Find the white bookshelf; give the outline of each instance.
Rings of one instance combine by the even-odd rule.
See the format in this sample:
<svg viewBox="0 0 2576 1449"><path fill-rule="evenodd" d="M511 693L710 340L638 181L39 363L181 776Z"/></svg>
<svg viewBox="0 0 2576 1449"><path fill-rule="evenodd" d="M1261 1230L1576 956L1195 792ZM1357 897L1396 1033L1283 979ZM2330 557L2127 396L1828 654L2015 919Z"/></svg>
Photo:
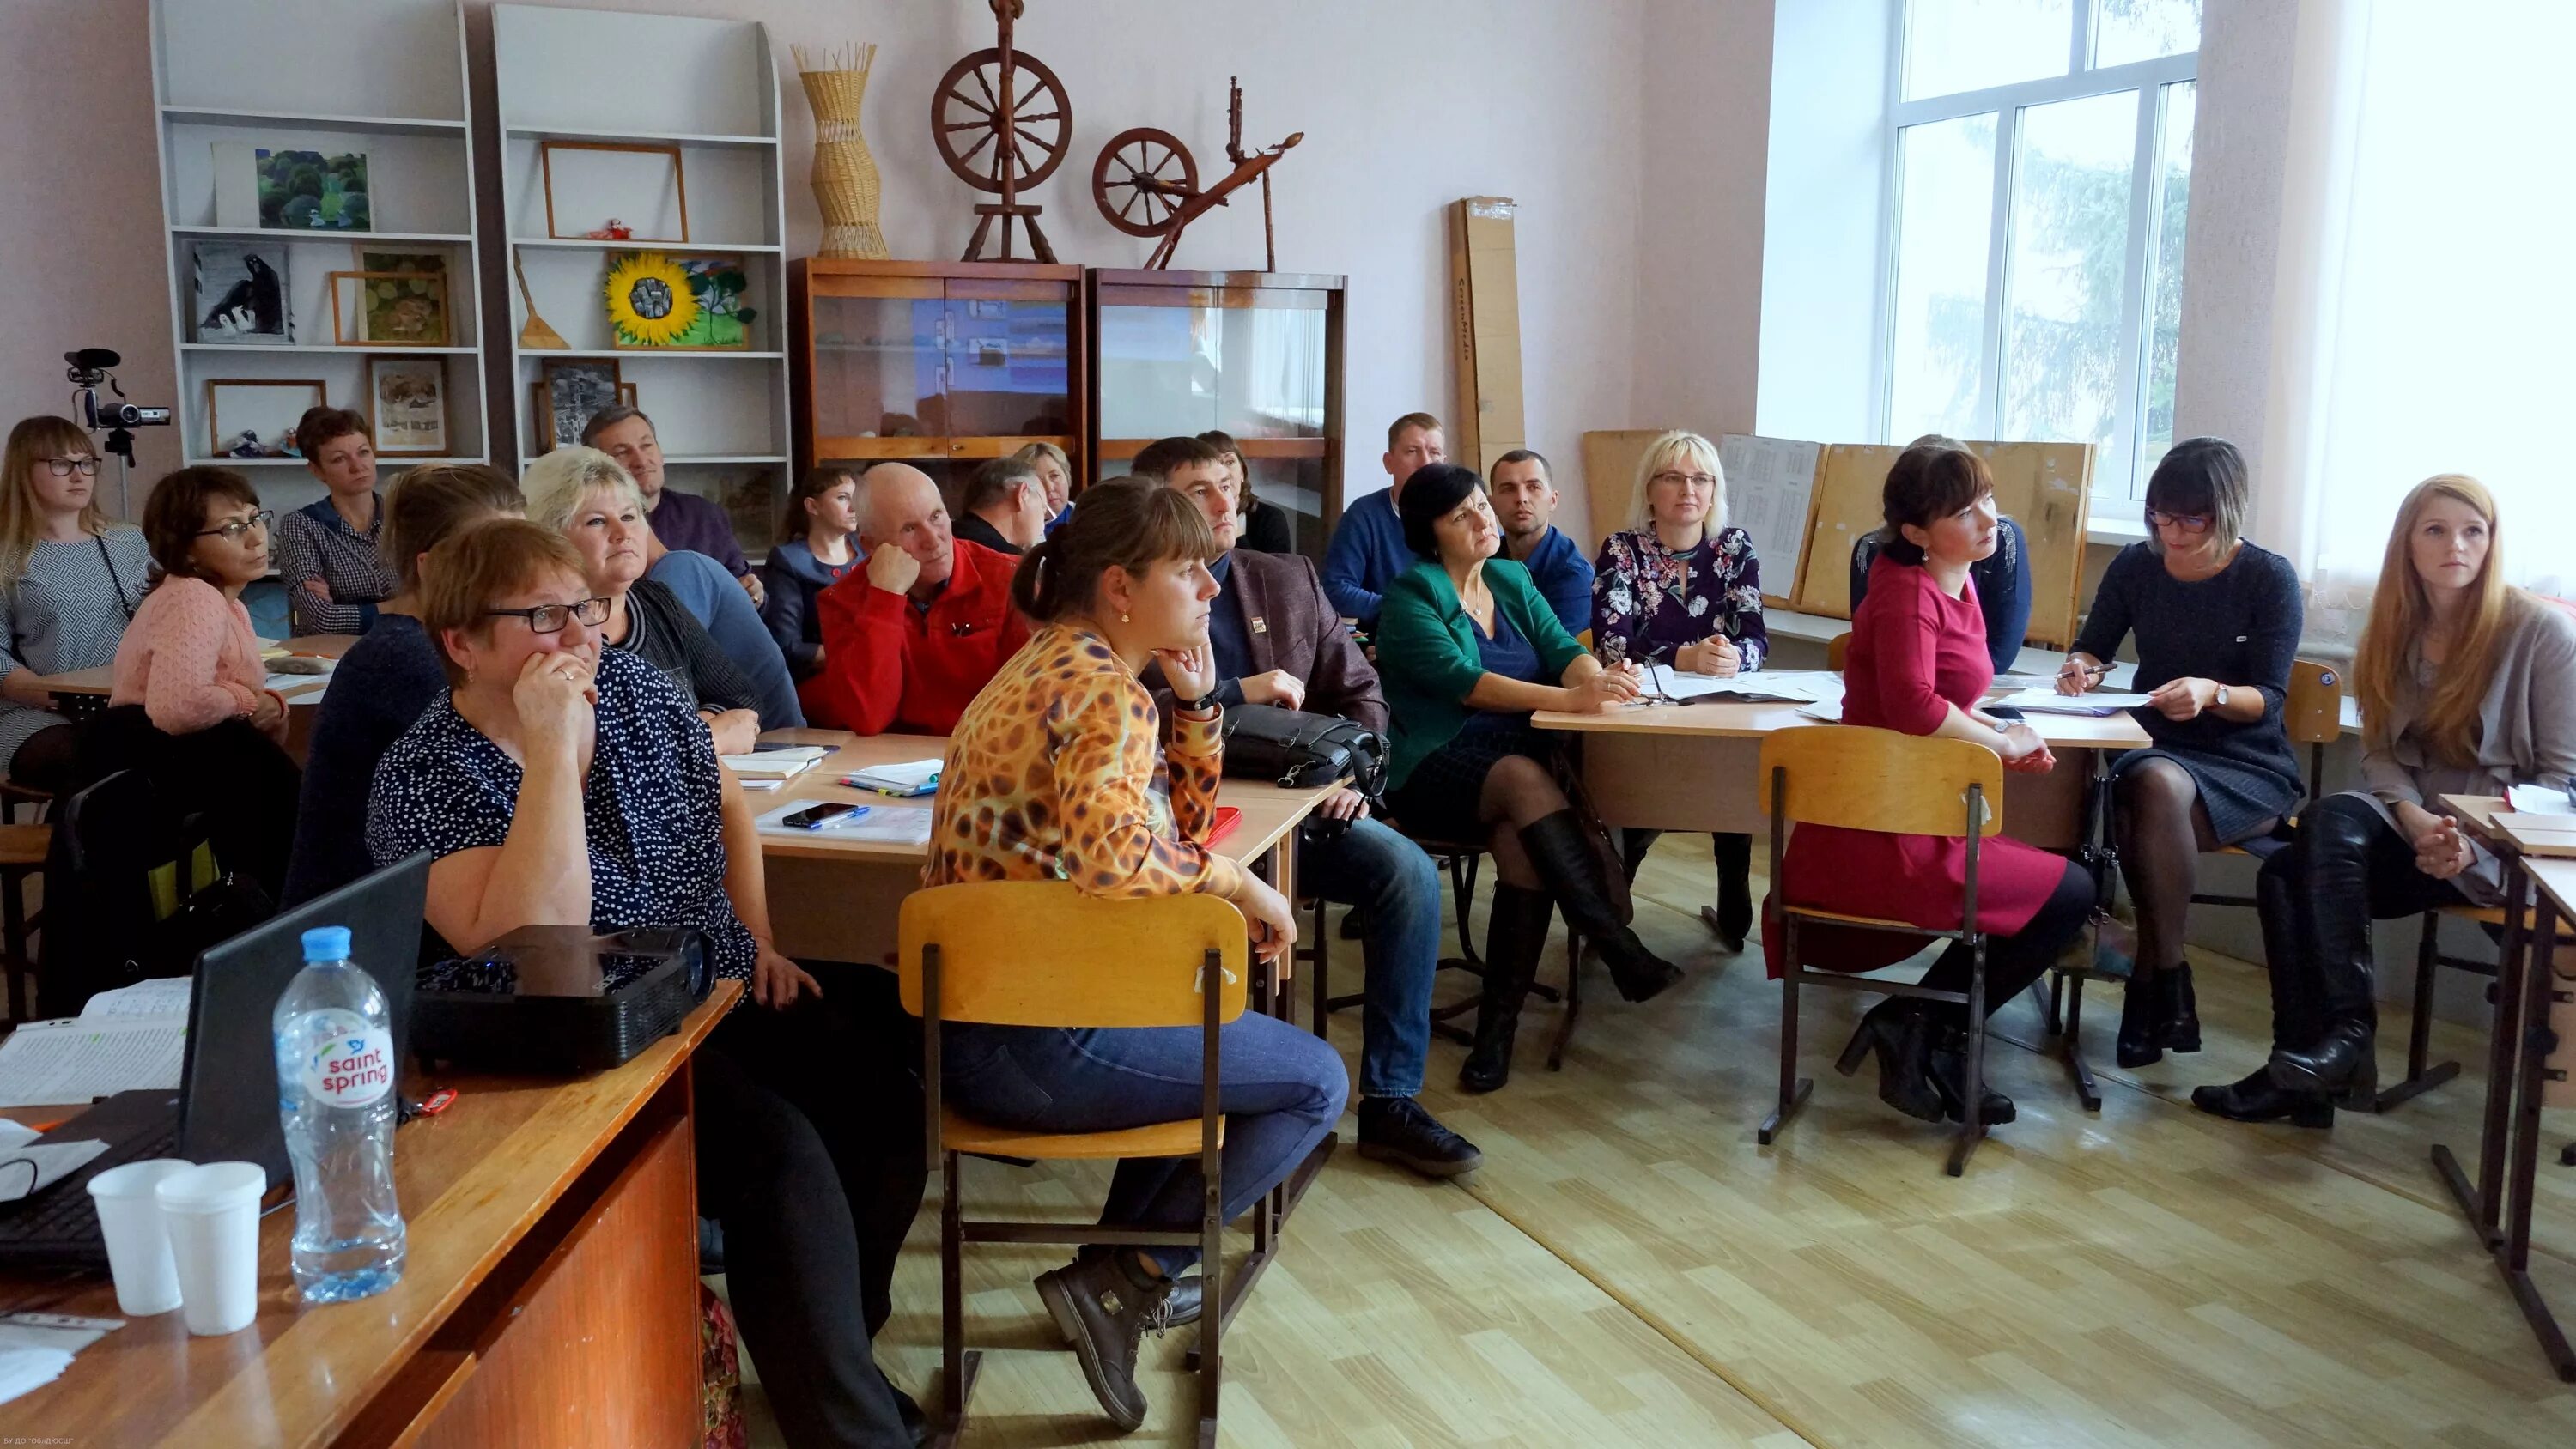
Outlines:
<svg viewBox="0 0 2576 1449"><path fill-rule="evenodd" d="M740 541L755 558L766 551L788 483L789 412L780 91L776 61L766 27L753 22L503 4L492 6L494 70L508 260L523 273L538 314L570 347L532 350L518 345L527 307L513 278L510 297L511 433L521 460L537 457L543 440L532 393L546 359L612 359L653 422L665 455L667 484L716 499L733 512ZM613 348L603 286L611 254L631 250L739 256L750 283L746 305L756 312L748 351L697 351ZM639 200L637 191L585 193L566 170L555 175L555 230L572 234L550 237L541 147L546 141L677 146L686 186L688 241L645 241L679 234L676 197ZM611 206L638 240L594 241L579 234L605 224Z"/></svg>
<svg viewBox="0 0 2576 1449"><path fill-rule="evenodd" d="M373 416L365 382L368 357L435 357L442 361L451 449L445 459L388 458L380 466L381 480L423 461L488 461L491 430L486 405L467 74L460 0L155 0L151 8L153 70L178 392L174 419L185 459L247 469L269 507L296 508L324 494L300 459L218 457L208 414L208 383L220 379L319 380L330 403ZM238 142L262 147L366 154L371 229L327 232L217 225L215 145ZM446 259L448 343L434 347L335 343L327 273L359 269L360 251L434 253ZM193 275L197 246L263 242L282 249L287 263L289 346L200 340Z"/></svg>

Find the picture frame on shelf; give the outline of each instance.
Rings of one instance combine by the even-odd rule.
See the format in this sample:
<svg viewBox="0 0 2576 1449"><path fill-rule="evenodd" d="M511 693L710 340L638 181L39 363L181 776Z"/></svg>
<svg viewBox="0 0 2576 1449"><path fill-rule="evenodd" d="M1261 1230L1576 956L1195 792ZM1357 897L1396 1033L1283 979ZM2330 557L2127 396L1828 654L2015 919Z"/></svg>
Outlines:
<svg viewBox="0 0 2576 1449"><path fill-rule="evenodd" d="M436 357L370 355L365 364L367 400L375 452L382 458L422 458L448 456L451 452L445 359Z"/></svg>
<svg viewBox="0 0 2576 1449"><path fill-rule="evenodd" d="M247 346L286 346L292 344L292 297L289 249L283 242L200 240L191 249L191 337L195 342Z"/></svg>
<svg viewBox="0 0 2576 1449"><path fill-rule="evenodd" d="M752 349L751 324L760 314L750 306L750 275L740 254L639 251L610 253L603 286L613 349L643 351L746 351Z"/></svg>
<svg viewBox="0 0 2576 1449"><path fill-rule="evenodd" d="M443 271L333 271L327 278L333 313L334 345L437 347L449 346L447 278Z"/></svg>
<svg viewBox="0 0 2576 1449"><path fill-rule="evenodd" d="M567 408L559 409L550 384L543 379L531 384L532 407L530 414L538 430L535 452L541 455L559 447L578 446L582 429L596 408L591 407L576 411ZM615 401L630 408L637 405L636 383L622 381L615 384Z"/></svg>
<svg viewBox="0 0 2576 1449"><path fill-rule="evenodd" d="M316 150L254 148L260 226L263 230L364 232L373 230L368 178L368 156L362 152L323 153Z"/></svg>
<svg viewBox="0 0 2576 1449"><path fill-rule="evenodd" d="M308 410L329 405L326 382L316 379L210 379L206 382L209 458L268 458L301 456L294 442L294 429Z"/></svg>
<svg viewBox="0 0 2576 1449"><path fill-rule="evenodd" d="M578 443L583 429L593 414L622 400L622 379L617 359L549 359L539 362L539 377L546 390L548 409L545 418L552 446L566 446Z"/></svg>
<svg viewBox="0 0 2576 1449"><path fill-rule="evenodd" d="M548 238L688 243L691 237L681 148L672 144L542 141L538 148ZM680 233L675 237L614 235L624 216L661 216L665 191L675 200ZM563 163L568 191L578 190L586 207L597 205L604 209L596 220L559 218L556 197L556 166ZM630 201L591 203L590 196L632 196Z"/></svg>

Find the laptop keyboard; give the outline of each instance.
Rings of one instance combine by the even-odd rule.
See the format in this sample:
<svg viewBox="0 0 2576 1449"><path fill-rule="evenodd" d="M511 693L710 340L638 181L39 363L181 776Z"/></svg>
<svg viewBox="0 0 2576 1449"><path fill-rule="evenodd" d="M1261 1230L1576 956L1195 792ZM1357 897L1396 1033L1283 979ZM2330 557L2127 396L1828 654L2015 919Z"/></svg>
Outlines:
<svg viewBox="0 0 2576 1449"><path fill-rule="evenodd" d="M169 1156L177 1149L177 1125L174 1121L164 1128L114 1146L89 1165L91 1171L53 1186L16 1212L0 1217L0 1240L26 1244L103 1244L97 1218L85 1184L88 1176L126 1162Z"/></svg>

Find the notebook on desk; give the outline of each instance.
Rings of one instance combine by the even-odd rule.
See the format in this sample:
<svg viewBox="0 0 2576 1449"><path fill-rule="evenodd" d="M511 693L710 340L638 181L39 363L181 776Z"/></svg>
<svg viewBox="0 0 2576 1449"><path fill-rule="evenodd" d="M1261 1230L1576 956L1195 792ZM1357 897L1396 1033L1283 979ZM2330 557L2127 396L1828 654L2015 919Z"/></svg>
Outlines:
<svg viewBox="0 0 2576 1449"><path fill-rule="evenodd" d="M292 1184L280 1114L270 1021L278 998L302 967L301 934L314 926L345 925L352 931L352 958L369 971L385 994L398 1057L407 1038L430 858L424 853L363 878L204 951L195 963L179 1089L120 1091L41 1136L39 1144L104 1141L106 1149L80 1167L17 1201L0 1204L0 1267L104 1270L107 1258L86 1187L90 1177L126 1162L173 1155L192 1162L251 1161L265 1168L275 1203Z"/></svg>

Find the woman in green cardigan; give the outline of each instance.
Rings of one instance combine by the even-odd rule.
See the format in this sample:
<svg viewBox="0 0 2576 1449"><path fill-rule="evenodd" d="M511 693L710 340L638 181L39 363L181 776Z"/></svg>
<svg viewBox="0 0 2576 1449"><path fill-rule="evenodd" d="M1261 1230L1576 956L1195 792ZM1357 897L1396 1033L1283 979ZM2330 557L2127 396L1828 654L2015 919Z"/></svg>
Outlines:
<svg viewBox="0 0 2576 1449"><path fill-rule="evenodd" d="M1477 1032L1459 1083L1467 1091L1492 1091L1507 1080L1517 1021L1556 906L1600 951L1623 997L1643 1002L1680 979L1679 969L1651 952L1616 914L1602 856L1547 764L1554 746L1528 722L1533 710L1599 712L1638 697L1638 676L1630 665L1604 666L1567 632L1522 565L1495 557L1502 536L1479 475L1465 467L1435 463L1411 475L1397 504L1408 545L1421 561L1392 581L1384 596L1376 640L1381 681L1392 717L1389 805L1399 821L1420 837L1484 840L1496 871Z"/></svg>

